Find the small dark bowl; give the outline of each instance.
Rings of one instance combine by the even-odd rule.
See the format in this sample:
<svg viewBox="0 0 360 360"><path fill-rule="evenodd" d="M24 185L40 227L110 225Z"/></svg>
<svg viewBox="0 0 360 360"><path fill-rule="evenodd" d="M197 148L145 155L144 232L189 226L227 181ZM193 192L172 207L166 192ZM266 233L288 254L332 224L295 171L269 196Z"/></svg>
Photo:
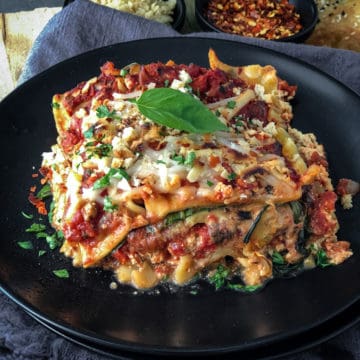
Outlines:
<svg viewBox="0 0 360 360"><path fill-rule="evenodd" d="M186 6L184 0L177 0L176 3L173 16L173 21L171 25L175 30L180 31L184 24L186 15ZM64 0L64 7L71 3L75 1L76 0Z"/></svg>
<svg viewBox="0 0 360 360"><path fill-rule="evenodd" d="M314 29L316 25L318 17L318 11L317 6L314 0L289 0L289 3L295 5L296 12L300 14L300 21L303 27L303 29L297 33L291 36L273 40L271 41L292 42L299 43L303 42L310 36ZM216 27L206 18L204 14L204 10L207 5L209 1L207 0L195 0L195 12L196 18L201 28L205 31L212 31L222 33L226 33Z"/></svg>

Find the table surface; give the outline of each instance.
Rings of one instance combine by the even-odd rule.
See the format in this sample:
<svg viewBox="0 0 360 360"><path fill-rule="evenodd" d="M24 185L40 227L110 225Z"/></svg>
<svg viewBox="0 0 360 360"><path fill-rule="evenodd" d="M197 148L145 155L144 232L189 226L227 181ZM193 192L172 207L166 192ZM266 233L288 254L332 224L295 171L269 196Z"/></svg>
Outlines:
<svg viewBox="0 0 360 360"><path fill-rule="evenodd" d="M46 23L56 12L61 10L65 0L0 0L0 33L3 39L0 38L0 75L3 81L0 85L0 100L10 91L14 88L20 75L28 53L35 39ZM312 45L327 46L360 51L360 0L316 0L319 10L319 21L313 34L307 42ZM186 17L184 25L180 32L186 33L202 31L195 17L195 0L184 0L186 7Z"/></svg>

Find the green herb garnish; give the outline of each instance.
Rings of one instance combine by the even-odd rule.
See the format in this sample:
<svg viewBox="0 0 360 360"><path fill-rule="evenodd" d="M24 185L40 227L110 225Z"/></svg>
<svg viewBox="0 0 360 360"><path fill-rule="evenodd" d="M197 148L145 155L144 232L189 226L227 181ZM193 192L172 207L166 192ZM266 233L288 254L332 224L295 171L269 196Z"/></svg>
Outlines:
<svg viewBox="0 0 360 360"><path fill-rule="evenodd" d="M140 112L145 116L156 123L162 125L172 128L193 133L208 133L216 131L228 131L227 126L222 123L200 100L195 99L192 95L170 88L154 88L146 91L136 100L131 101L136 103Z"/></svg>
<svg viewBox="0 0 360 360"><path fill-rule="evenodd" d="M44 224L34 223L28 228L24 230L27 232L41 232L45 230L46 228L46 226Z"/></svg>
<svg viewBox="0 0 360 360"><path fill-rule="evenodd" d="M53 102L52 104L52 108L55 109L59 109L60 108L60 104L56 102Z"/></svg>
<svg viewBox="0 0 360 360"><path fill-rule="evenodd" d="M36 197L41 200L52 195L50 184L47 183L37 192Z"/></svg>
<svg viewBox="0 0 360 360"><path fill-rule="evenodd" d="M117 168L111 168L107 174L101 178L95 181L93 186L93 190L102 189L110 185L110 181L112 177L113 178L120 180L124 178L128 181L130 180L130 176L124 169L120 168L116 169Z"/></svg>
<svg viewBox="0 0 360 360"><path fill-rule="evenodd" d="M220 289L221 288L226 284L230 271L229 269L220 264L217 268L214 274L208 277L210 283L214 285L216 290Z"/></svg>
<svg viewBox="0 0 360 360"><path fill-rule="evenodd" d="M274 251L272 255L272 260L273 264L277 264L281 265L285 264L285 261L283 257L279 252L275 251Z"/></svg>
<svg viewBox="0 0 360 360"><path fill-rule="evenodd" d="M29 250L33 249L33 245L31 241L20 241L22 242L18 242L18 244L22 249Z"/></svg>
<svg viewBox="0 0 360 360"><path fill-rule="evenodd" d="M319 267L324 268L328 266L329 266L333 265L330 263L325 251L323 249L319 249L316 253L315 257L316 259L316 265Z"/></svg>
<svg viewBox="0 0 360 360"><path fill-rule="evenodd" d="M38 257L40 257L44 255L45 253L46 255L46 250L39 250L38 253Z"/></svg>
<svg viewBox="0 0 360 360"><path fill-rule="evenodd" d="M230 109L234 109L236 105L236 101L232 100L230 100L229 102L228 100L226 107Z"/></svg>
<svg viewBox="0 0 360 360"><path fill-rule="evenodd" d="M31 214L26 214L25 212L21 211L22 216L25 217L25 218L30 220L33 219L33 215Z"/></svg>
<svg viewBox="0 0 360 360"><path fill-rule="evenodd" d="M109 196L106 196L104 199L104 211L109 212L113 212L117 210L118 209L118 205L112 203L112 202Z"/></svg>
<svg viewBox="0 0 360 360"><path fill-rule="evenodd" d="M51 235L47 235L45 238L48 245L51 250L53 250L58 247L62 245L64 238L63 233L60 231L58 231Z"/></svg>
<svg viewBox="0 0 360 360"><path fill-rule="evenodd" d="M69 278L69 274L67 269L57 269L59 270L54 270L52 271L54 275L58 277L59 278Z"/></svg>
<svg viewBox="0 0 360 360"><path fill-rule="evenodd" d="M212 181L208 180L207 181L207 185L210 187L214 185L214 183Z"/></svg>
<svg viewBox="0 0 360 360"><path fill-rule="evenodd" d="M110 112L106 105L100 105L96 110L96 116L100 118L104 118L119 119L117 120L121 119L120 117L116 115L116 111L115 110L111 111Z"/></svg>
<svg viewBox="0 0 360 360"><path fill-rule="evenodd" d="M185 165L191 166L191 168L194 164L195 158L196 160L196 155L194 151L192 151L188 153L185 159L184 164Z"/></svg>
<svg viewBox="0 0 360 360"><path fill-rule="evenodd" d="M94 135L94 126L92 126L87 130L83 133L83 134L86 139L92 138Z"/></svg>
<svg viewBox="0 0 360 360"><path fill-rule="evenodd" d="M263 286L261 285L248 285L236 284L228 283L226 286L227 290L228 289L245 292L253 292L261 288Z"/></svg>
<svg viewBox="0 0 360 360"><path fill-rule="evenodd" d="M237 176L236 173L232 172L228 175L228 180L231 181L235 180Z"/></svg>
<svg viewBox="0 0 360 360"><path fill-rule="evenodd" d="M190 151L185 157L182 155L175 154L170 157L171 159L175 161L180 165L185 165L190 166L192 167L196 158L196 155L194 151Z"/></svg>
<svg viewBox="0 0 360 360"><path fill-rule="evenodd" d="M124 68L120 70L120 76L124 77L125 76L130 72L126 69Z"/></svg>

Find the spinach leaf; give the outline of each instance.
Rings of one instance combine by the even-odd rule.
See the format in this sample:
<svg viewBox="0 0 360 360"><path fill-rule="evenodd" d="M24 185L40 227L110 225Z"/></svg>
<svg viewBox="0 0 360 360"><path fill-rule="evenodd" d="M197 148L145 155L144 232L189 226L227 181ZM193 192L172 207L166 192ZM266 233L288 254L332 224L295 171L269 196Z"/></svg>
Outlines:
<svg viewBox="0 0 360 360"><path fill-rule="evenodd" d="M230 273L230 270L222 265L220 263L217 268L215 273L213 275L208 278L210 283L214 285L216 290L220 289L220 288L224 287L227 282L227 279Z"/></svg>
<svg viewBox="0 0 360 360"><path fill-rule="evenodd" d="M190 95L174 89L168 88L154 88L146 91L136 100L131 101L136 103L140 112L145 116L156 123L162 125L172 128L185 131L192 133L208 133L216 131L228 131L228 128L199 100Z"/></svg>
<svg viewBox="0 0 360 360"><path fill-rule="evenodd" d="M281 264L273 261L273 273L274 277L287 278L291 277L295 277L298 274L303 270L303 262L302 260L298 262L293 264L292 264L285 262Z"/></svg>
<svg viewBox="0 0 360 360"><path fill-rule="evenodd" d="M316 261L316 265L319 267L324 268L328 266L329 266L333 265L330 263L325 251L323 249L319 249L316 253L316 257L315 255Z"/></svg>

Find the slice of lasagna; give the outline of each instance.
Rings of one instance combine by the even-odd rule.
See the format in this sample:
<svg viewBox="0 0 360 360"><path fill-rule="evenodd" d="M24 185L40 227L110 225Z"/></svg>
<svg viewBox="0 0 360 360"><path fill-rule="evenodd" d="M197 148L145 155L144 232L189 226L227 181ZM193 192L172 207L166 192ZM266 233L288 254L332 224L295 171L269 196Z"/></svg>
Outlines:
<svg viewBox="0 0 360 360"><path fill-rule="evenodd" d="M198 274L212 274L219 265L229 267L231 275L239 275L245 285L260 285L274 276L274 258L286 265L299 264L310 268L321 250L328 263L338 264L351 255L348 242L336 240L338 225L335 213L336 198L328 173L328 166L322 146L317 143L314 134L303 134L290 126L292 110L289 100L295 95L296 87L279 78L274 67L255 65L235 67L223 64L211 49L209 53L210 68L166 62L142 65L134 63L118 70L110 61L102 67L100 75L80 84L73 89L53 98L54 115L59 136L50 153L45 153L42 169L51 186L53 197L52 226L63 232L65 240L60 250L73 260L74 265L83 267L98 266L113 270L119 282L131 284L138 288L150 288L164 280L184 285ZM201 117L205 114L216 126L210 127ZM184 130L184 123L189 124L191 130ZM202 128L196 128L200 121Z"/></svg>

